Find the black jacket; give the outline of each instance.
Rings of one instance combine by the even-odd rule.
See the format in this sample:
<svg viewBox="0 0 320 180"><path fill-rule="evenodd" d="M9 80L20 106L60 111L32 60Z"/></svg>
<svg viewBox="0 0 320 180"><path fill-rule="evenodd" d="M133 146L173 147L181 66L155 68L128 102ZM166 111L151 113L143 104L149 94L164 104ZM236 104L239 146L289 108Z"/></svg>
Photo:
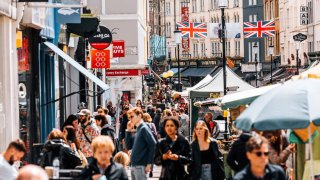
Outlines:
<svg viewBox="0 0 320 180"><path fill-rule="evenodd" d="M161 113L156 113L153 119L153 123L155 124L157 132L159 133L160 127Z"/></svg>
<svg viewBox="0 0 320 180"><path fill-rule="evenodd" d="M104 174L106 176L107 180L128 180L128 177L126 171L123 167L123 166L117 163L115 163L112 161L111 160L111 165L107 168ZM98 160L94 159L93 160L82 172L78 179L83 180L91 180L93 175L100 174L100 171L98 166L97 165L97 161Z"/></svg>
<svg viewBox="0 0 320 180"><path fill-rule="evenodd" d="M66 145L62 139L54 139L46 142L42 151L42 155L40 163L40 166L44 167L47 166L52 166L53 160L56 158L58 158L60 162L60 169L73 169L77 166L81 165L82 163L80 158L76 152L74 151L67 144Z"/></svg>
<svg viewBox="0 0 320 180"><path fill-rule="evenodd" d="M210 139L210 144L211 148L213 151L214 159L212 164L211 165L212 180L222 180L225 178L223 162L223 158L218 146L217 141L211 138ZM188 167L191 174L192 180L199 180L201 177L202 166L201 161L201 154L199 144L197 140L191 143L192 153L192 162L190 166Z"/></svg>
<svg viewBox="0 0 320 180"><path fill-rule="evenodd" d="M115 150L113 154L114 156L118 151L119 153L120 148L119 150L119 143L115 133L116 133L114 128L108 124L107 124L103 126L101 130L101 133L99 134L109 136L112 140L115 146Z"/></svg>
<svg viewBox="0 0 320 180"><path fill-rule="evenodd" d="M281 166L269 164L266 167L265 172L265 176L261 179L260 177L259 179L255 177L252 173L250 169L250 165L247 165L244 169L237 173L233 179L234 180L286 180L286 176Z"/></svg>
<svg viewBox="0 0 320 180"><path fill-rule="evenodd" d="M187 174L185 171L184 166L185 165L189 164L191 160L191 155L190 146L187 140L187 139L180 135L178 135L177 141L173 142L167 135L167 137L160 139L158 143L157 142L157 147L155 155L155 164L160 165L162 165L161 173L160 175L160 179L171 180L183 180ZM171 154L175 154L179 155L179 159L176 161L168 160L164 160L162 159L162 155L166 153L169 150L173 153Z"/></svg>
<svg viewBox="0 0 320 180"><path fill-rule="evenodd" d="M247 158L246 154L246 150L245 145L246 147L246 142L251 138L251 134L247 133L242 133L238 139L233 143L227 157L227 162L230 167L236 172L238 172L242 170L245 166L249 164L249 160Z"/></svg>
<svg viewBox="0 0 320 180"><path fill-rule="evenodd" d="M127 114L123 114L122 119L120 124L119 135L119 140L122 141L125 137L125 131L127 128L127 124L129 120L128 121L128 117Z"/></svg>

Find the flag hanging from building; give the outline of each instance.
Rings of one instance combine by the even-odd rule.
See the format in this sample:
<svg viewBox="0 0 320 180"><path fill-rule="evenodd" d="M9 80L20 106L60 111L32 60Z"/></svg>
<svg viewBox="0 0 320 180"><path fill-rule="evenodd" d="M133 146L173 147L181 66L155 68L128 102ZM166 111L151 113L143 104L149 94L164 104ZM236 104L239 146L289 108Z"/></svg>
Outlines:
<svg viewBox="0 0 320 180"><path fill-rule="evenodd" d="M207 36L207 27L206 23L202 23L184 22L178 22L177 25L180 31L181 29L182 33L182 37L197 38L206 38Z"/></svg>
<svg viewBox="0 0 320 180"><path fill-rule="evenodd" d="M271 37L275 36L275 24L274 20L270 20L272 21L266 21L248 22L244 22L243 33L244 31L244 38L258 38L267 37Z"/></svg>
<svg viewBox="0 0 320 180"><path fill-rule="evenodd" d="M229 67L230 68L234 68L235 66L234 62L230 59L228 57L227 60L227 64Z"/></svg>
<svg viewBox="0 0 320 180"><path fill-rule="evenodd" d="M181 22L189 22L189 7L181 7Z"/></svg>
<svg viewBox="0 0 320 180"><path fill-rule="evenodd" d="M188 23L189 21L189 7L187 6L185 7L181 7L181 22L183 22ZM189 37L182 37L182 52L187 52L187 54L190 50L190 41Z"/></svg>

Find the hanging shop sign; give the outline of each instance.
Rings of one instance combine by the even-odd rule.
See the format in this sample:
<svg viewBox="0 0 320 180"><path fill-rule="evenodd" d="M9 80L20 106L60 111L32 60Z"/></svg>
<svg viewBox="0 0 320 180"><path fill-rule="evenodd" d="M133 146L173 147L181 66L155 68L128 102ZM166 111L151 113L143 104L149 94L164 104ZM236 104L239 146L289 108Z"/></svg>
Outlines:
<svg viewBox="0 0 320 180"><path fill-rule="evenodd" d="M101 50L105 49L109 47L112 41L112 35L111 31L107 28L103 26L99 26L98 32L93 35L93 36L89 38L89 42L91 46L95 49Z"/></svg>
<svg viewBox="0 0 320 180"><path fill-rule="evenodd" d="M110 50L91 50L91 68L110 68Z"/></svg>
<svg viewBox="0 0 320 180"><path fill-rule="evenodd" d="M308 12L309 14L309 7L307 6L300 6L300 25L305 25L309 24L309 19L308 14L309 16Z"/></svg>
<svg viewBox="0 0 320 180"><path fill-rule="evenodd" d="M182 52L189 52L190 48L190 40L191 39L184 37L182 39Z"/></svg>
<svg viewBox="0 0 320 180"><path fill-rule="evenodd" d="M112 42L113 46L113 58L120 57L125 57L125 42L122 40L115 40Z"/></svg>
<svg viewBox="0 0 320 180"><path fill-rule="evenodd" d="M139 76L139 69L118 69L116 70L106 70L106 76Z"/></svg>

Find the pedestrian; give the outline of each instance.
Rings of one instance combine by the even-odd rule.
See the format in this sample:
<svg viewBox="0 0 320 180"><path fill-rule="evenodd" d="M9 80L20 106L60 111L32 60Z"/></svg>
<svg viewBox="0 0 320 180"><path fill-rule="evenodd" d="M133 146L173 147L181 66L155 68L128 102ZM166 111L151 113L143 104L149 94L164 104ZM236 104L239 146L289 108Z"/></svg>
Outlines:
<svg viewBox="0 0 320 180"><path fill-rule="evenodd" d="M115 146L115 150L114 153L115 155L118 151L119 153L119 143L117 137L116 139L115 129L110 125L107 122L106 116L102 115L96 115L95 118L97 125L101 127L100 132L101 135L105 135L110 137L112 140Z"/></svg>
<svg viewBox="0 0 320 180"><path fill-rule="evenodd" d="M172 114L172 116L176 118L177 119L179 119L179 115L176 110L177 109L172 108L171 110Z"/></svg>
<svg viewBox="0 0 320 180"><path fill-rule="evenodd" d="M106 117L107 123L111 126L113 122L112 123L112 119L111 116L107 113L109 113L109 110L106 108L101 107L101 109L100 107L97 111L98 115L104 115Z"/></svg>
<svg viewBox="0 0 320 180"><path fill-rule="evenodd" d="M17 168L15 166L14 168L14 163L21 160L23 158L27 151L23 141L19 139L16 140L11 142L10 143L5 151L1 154L0 155L0 179L3 180L12 180L17 178L18 174Z"/></svg>
<svg viewBox="0 0 320 180"><path fill-rule="evenodd" d="M249 132L242 132L242 133L238 138L232 145L228 154L227 158L227 162L231 169L235 171L235 173L236 173L242 170L245 166L249 164L249 161L246 155L246 151L245 147L247 142L252 136L253 135Z"/></svg>
<svg viewBox="0 0 320 180"><path fill-rule="evenodd" d="M172 116L172 112L168 109L165 109L162 113L161 119L159 125L159 133L161 138L164 138L166 135L165 131L163 127L164 127L163 124L164 119L167 117L168 117Z"/></svg>
<svg viewBox="0 0 320 180"><path fill-rule="evenodd" d="M85 180L119 180L128 180L128 177L126 171L122 165L114 162L113 163L112 156L115 148L113 143L110 137L101 135L92 140L93 157L94 157L91 163L84 169L79 177L80 179Z"/></svg>
<svg viewBox="0 0 320 180"><path fill-rule="evenodd" d="M156 141L158 141L158 137L155 125L152 122L151 116L147 113L144 113L143 116L143 120L147 125L150 129L152 133L152 134ZM149 174L149 177L153 177L153 163L152 165L151 170Z"/></svg>
<svg viewBox="0 0 320 180"><path fill-rule="evenodd" d="M76 135L76 131L74 127L70 125L68 125L64 127L63 132L64 136L66 140L66 142L71 148L72 149L77 152L82 162L81 166L84 167L88 164L88 163L86 158L80 149L80 144L79 140Z"/></svg>
<svg viewBox="0 0 320 180"><path fill-rule="evenodd" d="M109 115L110 115L114 123L116 120L116 116L115 118L116 113L116 109L117 108L113 107L112 101L109 101L107 106L108 112L109 110Z"/></svg>
<svg viewBox="0 0 320 180"><path fill-rule="evenodd" d="M182 107L179 111L179 120L181 125L179 129L179 131L181 134L182 135L185 137L189 137L189 127L190 123L189 116L185 114L185 111Z"/></svg>
<svg viewBox="0 0 320 180"><path fill-rule="evenodd" d="M139 107L142 108L142 102L139 98L136 102L135 107Z"/></svg>
<svg viewBox="0 0 320 180"><path fill-rule="evenodd" d="M92 140L100 134L99 130L97 126L91 118L91 111L87 109L82 109L78 114L79 116L79 120L81 124L77 130L77 136L80 142L80 148L81 150L87 158L88 159L90 159L92 157L93 153L92 154L91 144Z"/></svg>
<svg viewBox="0 0 320 180"><path fill-rule="evenodd" d="M220 131L220 128L217 122L213 120L213 114L209 112L207 112L206 114L205 112L204 119L208 128L210 132L210 136L216 139L219 135Z"/></svg>
<svg viewBox="0 0 320 180"><path fill-rule="evenodd" d="M179 120L172 116L165 118L163 122L163 127L166 133L166 137L159 140L157 144L156 152L155 157L155 163L162 166L160 176L160 180L182 180L187 179L189 175L186 173L184 166L189 164L191 160L191 151L189 143L187 139L178 133L179 124Z"/></svg>
<svg viewBox="0 0 320 180"><path fill-rule="evenodd" d="M125 134L127 126L129 119L128 121L128 117L127 113L129 109L129 106L125 106L122 112L122 117L120 121L119 137L120 144L122 145L121 151L122 150L127 150L126 146L125 148L125 143L124 138L125 140Z"/></svg>
<svg viewBox="0 0 320 180"><path fill-rule="evenodd" d="M129 119L137 128L133 144L131 156L132 170L131 172L132 180L143 180L148 178L148 173L150 172L151 166L153 162L154 153L155 149L156 141L153 136L150 129L143 121L143 114L140 108L134 108L129 110L127 114Z"/></svg>
<svg viewBox="0 0 320 180"><path fill-rule="evenodd" d="M161 112L162 112L161 108L157 108L156 111L155 117L153 119L153 123L154 123L158 134L159 134L160 126L159 128L161 117Z"/></svg>
<svg viewBox="0 0 320 180"><path fill-rule="evenodd" d="M23 167L19 170L19 174L17 180L49 180L48 176L44 169L41 168L41 167L34 165L30 164Z"/></svg>
<svg viewBox="0 0 320 180"><path fill-rule="evenodd" d="M74 127L75 129L79 129L78 128L79 121L78 116L77 116L73 114L72 114L68 116L66 120L63 124L61 128L61 131L63 131L64 127L68 125L70 125Z"/></svg>
<svg viewBox="0 0 320 180"><path fill-rule="evenodd" d="M234 180L286 180L286 178L285 174L283 170L280 166L269 163L269 149L268 140L262 136L258 135L253 135L249 140L246 145L247 157L248 158L250 163L242 170L235 175Z"/></svg>
<svg viewBox="0 0 320 180"><path fill-rule="evenodd" d="M57 157L60 162L60 168L65 169L73 169L77 166L79 166L82 164L81 159L74 145L73 148L66 144L64 135L61 131L57 129L53 129L48 136L48 140L45 144L43 148L42 153L43 154L41 158L40 165L41 167L52 166L53 162L53 160Z"/></svg>
<svg viewBox="0 0 320 180"><path fill-rule="evenodd" d="M114 157L114 162L116 162L120 164L122 164L125 169L127 168L130 162L130 158L127 153L126 153L122 151L118 152Z"/></svg>
<svg viewBox="0 0 320 180"><path fill-rule="evenodd" d="M286 137L282 135L281 130L276 130L274 131L265 131L262 133L265 138L269 141L269 150L270 154L269 155L269 159L270 163L279 165L286 171L287 168L286 163L290 155L294 150L295 148L295 144L289 144L287 139Z"/></svg>
<svg viewBox="0 0 320 180"><path fill-rule="evenodd" d="M225 177L224 170L223 159L222 155L220 151L216 140L210 137L210 132L205 122L201 120L196 122L195 127L193 133L193 142L191 143L192 155L192 162L188 169L191 171L192 180L223 180Z"/></svg>

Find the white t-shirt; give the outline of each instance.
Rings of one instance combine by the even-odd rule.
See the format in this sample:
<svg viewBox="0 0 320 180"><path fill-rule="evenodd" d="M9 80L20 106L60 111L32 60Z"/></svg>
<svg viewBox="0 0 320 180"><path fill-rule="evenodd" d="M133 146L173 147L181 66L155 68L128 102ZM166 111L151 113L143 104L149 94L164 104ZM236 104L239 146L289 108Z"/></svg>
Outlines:
<svg viewBox="0 0 320 180"><path fill-rule="evenodd" d="M0 180L12 180L16 179L18 175L18 171L12 166L4 159L3 155L0 155Z"/></svg>

